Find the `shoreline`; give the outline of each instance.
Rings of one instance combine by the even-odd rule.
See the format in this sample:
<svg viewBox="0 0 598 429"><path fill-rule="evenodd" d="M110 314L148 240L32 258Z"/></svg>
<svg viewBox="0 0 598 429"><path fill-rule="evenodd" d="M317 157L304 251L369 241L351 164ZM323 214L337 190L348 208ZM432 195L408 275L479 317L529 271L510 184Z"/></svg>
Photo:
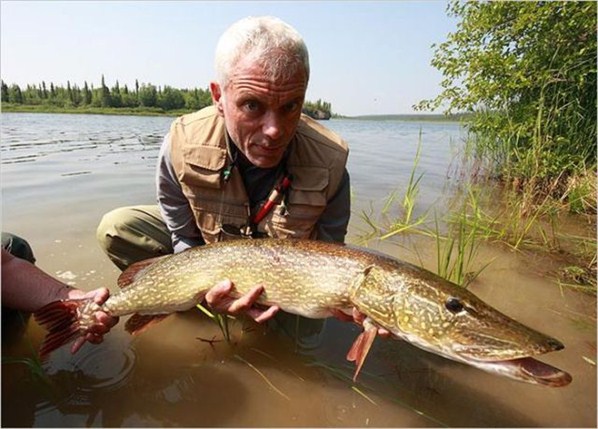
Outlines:
<svg viewBox="0 0 598 429"><path fill-rule="evenodd" d="M138 116L169 116L176 117L188 113L193 112L189 110L181 110L165 111L159 108L99 108L95 107L75 108L52 107L37 105L18 105L7 103L2 103L0 110L3 113L39 113L62 114L92 114L105 115Z"/></svg>
<svg viewBox="0 0 598 429"><path fill-rule="evenodd" d="M182 109L169 111L165 111L160 108L116 108L84 107L68 108L43 105L19 105L11 103L2 103L0 106L0 113L39 113L62 114L87 114L110 115L133 116L156 116L175 117L194 112L195 110ZM362 120L383 121L434 122L459 122L463 119L463 115L453 115L449 116L442 114L390 114L349 116L345 115L333 114L329 119L344 120ZM314 118L320 120L328 120L328 118Z"/></svg>

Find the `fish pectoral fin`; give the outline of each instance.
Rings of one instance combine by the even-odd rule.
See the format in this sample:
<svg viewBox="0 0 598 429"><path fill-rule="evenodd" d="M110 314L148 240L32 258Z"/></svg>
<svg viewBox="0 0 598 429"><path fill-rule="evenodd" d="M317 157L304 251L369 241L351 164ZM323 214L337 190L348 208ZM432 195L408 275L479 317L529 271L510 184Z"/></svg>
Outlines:
<svg viewBox="0 0 598 429"><path fill-rule="evenodd" d="M352 322L354 319L352 315L348 314L343 311L339 309L332 308L327 311L332 315L332 316L341 321L346 322Z"/></svg>
<svg viewBox="0 0 598 429"><path fill-rule="evenodd" d="M162 321L171 314L142 315L135 312L128 320L125 325L125 330L131 334L131 335L135 335L139 334L147 329L151 326Z"/></svg>
<svg viewBox="0 0 598 429"><path fill-rule="evenodd" d="M170 255L165 255L147 259L131 264L119 277L117 281L118 286L122 289L128 286L141 276L146 269L158 261Z"/></svg>
<svg viewBox="0 0 598 429"><path fill-rule="evenodd" d="M364 323L364 331L357 337L348 353L346 357L349 361L356 363L356 369L354 374L353 381L355 382L364 362L377 334L377 328L373 323Z"/></svg>

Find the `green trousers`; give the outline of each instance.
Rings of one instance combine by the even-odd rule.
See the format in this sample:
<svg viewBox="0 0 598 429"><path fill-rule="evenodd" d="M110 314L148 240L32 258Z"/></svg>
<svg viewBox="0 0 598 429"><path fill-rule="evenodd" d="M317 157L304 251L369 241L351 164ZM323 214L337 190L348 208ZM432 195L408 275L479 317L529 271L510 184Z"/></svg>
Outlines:
<svg viewBox="0 0 598 429"><path fill-rule="evenodd" d="M161 216L158 205L141 205L118 208L104 215L97 229L97 238L102 248L117 267L123 270L133 263L150 258L173 253L171 237L167 227Z"/></svg>

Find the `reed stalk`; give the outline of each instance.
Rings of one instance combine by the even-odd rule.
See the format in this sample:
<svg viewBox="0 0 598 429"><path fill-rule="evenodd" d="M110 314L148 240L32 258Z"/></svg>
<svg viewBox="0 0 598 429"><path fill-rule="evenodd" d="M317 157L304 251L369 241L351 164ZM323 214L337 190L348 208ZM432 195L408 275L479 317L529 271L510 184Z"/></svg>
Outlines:
<svg viewBox="0 0 598 429"><path fill-rule="evenodd" d="M375 238L385 240L397 235L411 232L419 234L427 234L426 228L423 228L427 220L428 214L427 210L419 216L415 216L415 210L419 192L420 182L425 174L421 173L417 174L421 154L422 142L422 131L420 129L417 149L408 181L404 192L401 199L396 189L387 196L379 213L376 214L372 203L370 202L369 212L363 211L358 215L366 227L366 231L362 230L358 237L358 244L364 244ZM398 217L390 218L390 213L393 208L397 208L400 214Z"/></svg>
<svg viewBox="0 0 598 429"><path fill-rule="evenodd" d="M206 315L219 326L220 329L226 342L230 344L231 340L228 316L218 313L213 313L209 311L206 307L200 304L197 304L196 307Z"/></svg>

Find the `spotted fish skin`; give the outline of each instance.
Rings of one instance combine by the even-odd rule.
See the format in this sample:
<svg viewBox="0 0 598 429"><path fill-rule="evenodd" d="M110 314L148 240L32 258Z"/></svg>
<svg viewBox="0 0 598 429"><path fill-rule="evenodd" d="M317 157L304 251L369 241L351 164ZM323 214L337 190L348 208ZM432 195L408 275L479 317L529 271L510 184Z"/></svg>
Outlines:
<svg viewBox="0 0 598 429"><path fill-rule="evenodd" d="M161 259L132 275L138 268L132 267L122 274L132 282L124 288L112 294L102 306L86 303L87 307L77 306L77 323L74 329L80 332L86 329L85 320L98 308L114 316L133 314L148 316L168 314L189 309L201 302L209 289L224 279L230 279L234 285L233 295L241 296L256 285L264 285L265 290L257 302L266 305L276 305L285 311L310 318L326 318L342 313L351 314L354 307L365 315L368 340L370 346L378 327L383 327L399 338L433 353L489 371L527 382L555 386L567 385L571 380L570 375L530 357L564 348L561 343L510 318L485 303L470 292L424 269L371 250L321 241L290 239L258 239L227 241L193 248ZM51 326L45 311L35 315L40 323ZM47 354L60 343L56 338L43 349ZM362 353L357 353L360 368L369 347Z"/></svg>
<svg viewBox="0 0 598 429"><path fill-rule="evenodd" d="M156 262L139 274L132 284L112 295L104 304L103 309L113 315L118 316L134 313L147 314L160 314L189 309L199 303L208 289L224 279L231 279L234 285L234 294L242 295L258 284L265 285L265 290L257 303L268 305L276 304L283 310L310 318L325 318L333 315L333 310L341 309L350 312L352 306L349 298L348 287L353 279L359 276L367 262L352 259L348 247L309 240L291 240L262 239L229 241L196 247ZM371 256L364 252L363 257Z"/></svg>

